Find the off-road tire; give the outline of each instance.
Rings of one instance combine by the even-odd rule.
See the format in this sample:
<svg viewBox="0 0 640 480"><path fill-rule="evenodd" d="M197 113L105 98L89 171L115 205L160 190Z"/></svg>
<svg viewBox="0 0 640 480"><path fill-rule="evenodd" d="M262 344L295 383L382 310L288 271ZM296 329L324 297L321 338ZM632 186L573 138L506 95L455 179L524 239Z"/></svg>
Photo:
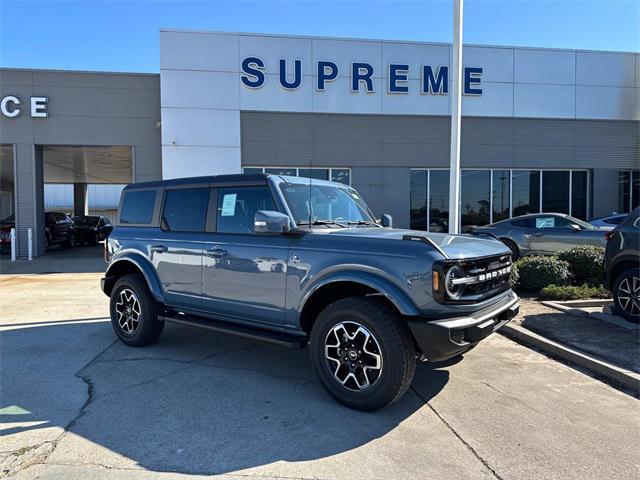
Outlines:
<svg viewBox="0 0 640 480"><path fill-rule="evenodd" d="M640 323L640 312L638 308L640 301L637 296L639 292L640 284L640 268L626 268L616 279L612 290L614 302L617 311L628 321L635 323ZM623 290L630 290L628 302L625 302L627 295ZM634 307L632 302L636 302Z"/></svg>
<svg viewBox="0 0 640 480"><path fill-rule="evenodd" d="M386 407L401 398L411 385L416 369L416 352L414 342L407 326L396 312L380 298L370 297L353 297L339 300L327 306L318 316L312 328L310 339L310 352L312 364L321 383L331 396L340 403L350 408L363 411L373 411ZM374 338L378 345L382 359L382 367L376 380L365 390L355 391L347 388L341 384L330 367L331 362L325 358L325 343L336 325L344 322L353 322L366 328Z"/></svg>
<svg viewBox="0 0 640 480"><path fill-rule="evenodd" d="M164 326L164 322L158 319L159 309L158 304L151 294L143 276L139 274L132 274L123 276L116 281L110 296L110 311L112 327L121 341L127 345L135 347L144 346L154 343L158 338L162 332ZM128 332L118 323L121 319L117 309L122 307L117 305L121 297L122 291L133 292L139 304L140 313L138 317L136 328L132 332ZM128 323L124 322L126 327Z"/></svg>

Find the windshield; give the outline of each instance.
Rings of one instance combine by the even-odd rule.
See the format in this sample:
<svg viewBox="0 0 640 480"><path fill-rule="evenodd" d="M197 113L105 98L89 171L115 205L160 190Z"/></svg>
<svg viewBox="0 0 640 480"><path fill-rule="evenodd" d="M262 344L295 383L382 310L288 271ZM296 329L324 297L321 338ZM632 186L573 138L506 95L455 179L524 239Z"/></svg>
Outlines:
<svg viewBox="0 0 640 480"><path fill-rule="evenodd" d="M341 186L310 184L300 184L284 183L281 188L286 201L294 217L296 224L313 223L340 222L344 223L353 222L376 223L373 215L363 200L355 190L347 186Z"/></svg>
<svg viewBox="0 0 640 480"><path fill-rule="evenodd" d="M15 216L12 214L0 221L0 224L11 224L15 223Z"/></svg>
<svg viewBox="0 0 640 480"><path fill-rule="evenodd" d="M84 226L89 225L95 225L98 223L99 217L95 216L81 216L77 217L74 217L74 222L78 225Z"/></svg>

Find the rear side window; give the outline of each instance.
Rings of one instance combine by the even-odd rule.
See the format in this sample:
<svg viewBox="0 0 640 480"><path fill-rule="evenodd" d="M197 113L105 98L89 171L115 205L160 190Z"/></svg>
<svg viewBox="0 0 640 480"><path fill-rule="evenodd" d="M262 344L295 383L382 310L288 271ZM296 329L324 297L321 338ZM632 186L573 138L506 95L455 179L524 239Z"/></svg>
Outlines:
<svg viewBox="0 0 640 480"><path fill-rule="evenodd" d="M120 223L125 224L150 224L152 221L156 195L156 190L141 190L137 191L125 191L120 214Z"/></svg>
<svg viewBox="0 0 640 480"><path fill-rule="evenodd" d="M205 223L209 198L209 188L185 188L185 189L166 190L163 214L163 218L167 226L171 231L190 232L204 232Z"/></svg>
<svg viewBox="0 0 640 480"><path fill-rule="evenodd" d="M530 218L525 219L515 220L511 222L514 226L525 228L531 228L533 225L533 220Z"/></svg>

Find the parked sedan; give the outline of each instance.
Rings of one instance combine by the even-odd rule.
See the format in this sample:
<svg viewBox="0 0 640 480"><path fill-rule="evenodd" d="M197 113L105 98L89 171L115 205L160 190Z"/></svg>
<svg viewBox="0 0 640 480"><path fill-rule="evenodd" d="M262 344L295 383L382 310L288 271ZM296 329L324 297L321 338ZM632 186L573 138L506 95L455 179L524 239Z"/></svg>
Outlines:
<svg viewBox="0 0 640 480"><path fill-rule="evenodd" d="M77 243L97 244L107 238L113 229L113 226L108 218L103 216L84 216L77 216L73 219L76 226L75 234Z"/></svg>
<svg viewBox="0 0 640 480"><path fill-rule="evenodd" d="M589 221L590 224L596 227L602 228L603 227L612 230L623 221L629 215L626 213L615 213L615 212L610 215L603 217L596 218Z"/></svg>
<svg viewBox="0 0 640 480"><path fill-rule="evenodd" d="M606 246L605 234L608 230L595 227L583 221L565 214L555 213L542 213L525 215L498 222L487 226L475 228L473 232L482 232L494 235L503 241L512 251L514 259L527 255L534 254L548 255L577 246L583 245Z"/></svg>

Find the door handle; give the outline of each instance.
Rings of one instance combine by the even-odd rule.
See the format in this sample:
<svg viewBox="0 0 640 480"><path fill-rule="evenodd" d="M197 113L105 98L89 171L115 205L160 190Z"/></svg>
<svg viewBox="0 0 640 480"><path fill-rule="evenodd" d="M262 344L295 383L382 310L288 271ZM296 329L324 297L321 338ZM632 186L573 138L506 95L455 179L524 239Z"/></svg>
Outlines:
<svg viewBox="0 0 640 480"><path fill-rule="evenodd" d="M543 236L543 233L534 233L530 235L533 237L539 237Z"/></svg>
<svg viewBox="0 0 640 480"><path fill-rule="evenodd" d="M156 253L163 253L167 252L168 248L168 247L164 245L159 244L157 245L153 245L150 247L150 251Z"/></svg>
<svg viewBox="0 0 640 480"><path fill-rule="evenodd" d="M214 248L206 250L206 255L209 257L221 257L226 256L228 252L226 250L218 248Z"/></svg>

